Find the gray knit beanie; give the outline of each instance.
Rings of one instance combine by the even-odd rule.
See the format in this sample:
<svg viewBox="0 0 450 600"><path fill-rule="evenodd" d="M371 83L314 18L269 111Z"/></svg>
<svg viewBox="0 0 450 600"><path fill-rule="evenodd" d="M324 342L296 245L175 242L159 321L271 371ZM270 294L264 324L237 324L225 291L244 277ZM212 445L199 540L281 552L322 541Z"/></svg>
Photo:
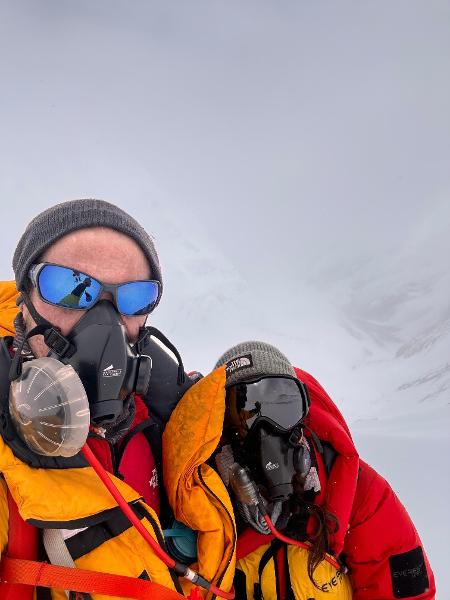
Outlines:
<svg viewBox="0 0 450 600"><path fill-rule="evenodd" d="M217 361L215 368L220 366L226 364L226 387L239 383L253 381L264 376L287 376L296 378L296 374L290 362L285 355L280 352L277 348L267 343L256 341L248 341L236 345L224 353Z"/></svg>
<svg viewBox="0 0 450 600"><path fill-rule="evenodd" d="M78 199L55 205L36 216L28 225L18 244L13 257L13 267L18 290L23 291L26 287L28 273L30 268L48 247L65 235L78 229L93 227L107 227L123 233L136 241L143 251L150 264L152 279L159 281L162 289L162 276L158 256L152 239L139 223L134 218L118 207L103 200L91 199Z"/></svg>

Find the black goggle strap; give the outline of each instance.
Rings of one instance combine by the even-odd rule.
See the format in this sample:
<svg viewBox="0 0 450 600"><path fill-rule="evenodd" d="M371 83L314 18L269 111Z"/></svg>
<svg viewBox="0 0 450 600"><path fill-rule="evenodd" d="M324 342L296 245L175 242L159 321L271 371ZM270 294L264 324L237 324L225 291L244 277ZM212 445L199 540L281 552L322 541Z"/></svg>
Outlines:
<svg viewBox="0 0 450 600"><path fill-rule="evenodd" d="M304 404L304 414L303 418L308 414L310 405L310 399L308 390L307 385L303 383L300 379L297 378L297 382L301 385L299 385L303 393L302 392L302 397Z"/></svg>
<svg viewBox="0 0 450 600"><path fill-rule="evenodd" d="M322 444L316 433L309 427L305 424L303 422L302 427L303 427L310 433L312 441L320 454L323 455L324 451Z"/></svg>
<svg viewBox="0 0 450 600"><path fill-rule="evenodd" d="M178 363L177 385L181 385L185 383L185 373L182 360L178 350L163 333L153 326L148 326L141 328L140 335L140 336L136 345L138 352L141 353L141 349L143 349L150 336L157 338L160 341L172 351L176 358ZM144 329L146 333L141 333Z"/></svg>

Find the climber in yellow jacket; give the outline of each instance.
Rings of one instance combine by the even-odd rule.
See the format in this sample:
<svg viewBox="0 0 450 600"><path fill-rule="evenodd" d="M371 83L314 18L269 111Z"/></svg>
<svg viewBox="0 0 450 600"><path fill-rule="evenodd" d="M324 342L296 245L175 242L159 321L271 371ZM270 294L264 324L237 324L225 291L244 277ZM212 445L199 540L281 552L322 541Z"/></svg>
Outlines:
<svg viewBox="0 0 450 600"><path fill-rule="evenodd" d="M116 206L99 200L75 200L51 207L33 219L20 239L13 258L15 281L0 283L0 593L2 599L48 598L48 591L39 588L48 585L54 600L67 598L66 591L81 591L77 568L112 576L99 581L103 584L114 576L131 578L128 583L151 592L155 587L143 585L146 579L165 588L164 598L182 591L178 579L179 571L159 558L128 520L73 440L78 430L85 432L81 442L91 451L150 536L165 548L160 520L167 519L167 508L160 500L160 435L169 412L189 384L178 354L179 365L164 359L167 355L149 336L160 336L164 344L177 353L168 340L154 328L144 327L146 318L158 304L162 290L161 270L153 241L136 220ZM24 565L17 560L30 560L36 566L41 555L49 564L67 568L74 575L65 586L42 584L41 571L30 581L30 570L11 571ZM226 567L214 559L212 568L207 568L208 577L231 587L234 565L234 547L224 536L222 549L217 535L211 534L218 553L226 557ZM93 585L92 600L127 597L122 591L96 593ZM66 386L69 376L78 393L71 398ZM61 380L50 378L50 366L65 375ZM79 403L85 402L81 409L70 410ZM154 353L153 368L148 355ZM73 303L74 289L78 300Z"/></svg>

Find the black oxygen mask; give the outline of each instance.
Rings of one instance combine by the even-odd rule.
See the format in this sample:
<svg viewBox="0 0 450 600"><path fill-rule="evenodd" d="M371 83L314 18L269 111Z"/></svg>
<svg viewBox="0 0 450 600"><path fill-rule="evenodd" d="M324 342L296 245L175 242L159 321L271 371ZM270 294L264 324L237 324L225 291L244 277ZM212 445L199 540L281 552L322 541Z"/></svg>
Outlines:
<svg viewBox="0 0 450 600"><path fill-rule="evenodd" d="M292 480L295 473L294 456L294 448L288 444L284 436L274 434L264 427L259 427L255 434L259 451L258 453L259 471L262 475L263 484L267 491L267 496L271 501L287 499L293 492Z"/></svg>
<svg viewBox="0 0 450 600"><path fill-rule="evenodd" d="M284 502L289 499L294 491L293 486L294 476L299 475L306 477L311 467L311 456L308 444L303 433L303 425L299 424L288 431L281 431L264 418L258 418L255 422L243 441L237 444L235 439L234 451L237 462L248 468L258 486L263 497L270 503Z"/></svg>
<svg viewBox="0 0 450 600"><path fill-rule="evenodd" d="M151 371L151 358L136 352L128 342L125 328L113 304L107 300L101 300L91 309L87 311L66 337L72 350L61 356L51 350L48 356L59 360L64 364L72 366L78 374L85 389L89 401L91 422L100 426L114 421L122 414L124 400L132 393L145 395L148 389Z"/></svg>
<svg viewBox="0 0 450 600"><path fill-rule="evenodd" d="M252 438L247 441L254 445L253 455L257 462L257 469L266 492L267 499L273 502L287 500L293 492L293 480L295 475L299 474L305 477L311 468L311 458L308 446L303 436L303 431L299 428L294 428L289 434L283 434L268 427L264 424L256 429Z"/></svg>

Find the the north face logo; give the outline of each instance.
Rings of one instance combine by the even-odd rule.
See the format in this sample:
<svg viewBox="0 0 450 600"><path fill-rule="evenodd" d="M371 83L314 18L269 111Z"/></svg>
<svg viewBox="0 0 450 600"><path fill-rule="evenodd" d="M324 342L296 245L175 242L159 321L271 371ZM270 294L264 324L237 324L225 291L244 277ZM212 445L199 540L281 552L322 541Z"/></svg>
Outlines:
<svg viewBox="0 0 450 600"><path fill-rule="evenodd" d="M247 354L249 355L244 355L236 358L227 363L226 368L226 375L230 375L237 371L244 369L253 367L253 363L251 354Z"/></svg>

